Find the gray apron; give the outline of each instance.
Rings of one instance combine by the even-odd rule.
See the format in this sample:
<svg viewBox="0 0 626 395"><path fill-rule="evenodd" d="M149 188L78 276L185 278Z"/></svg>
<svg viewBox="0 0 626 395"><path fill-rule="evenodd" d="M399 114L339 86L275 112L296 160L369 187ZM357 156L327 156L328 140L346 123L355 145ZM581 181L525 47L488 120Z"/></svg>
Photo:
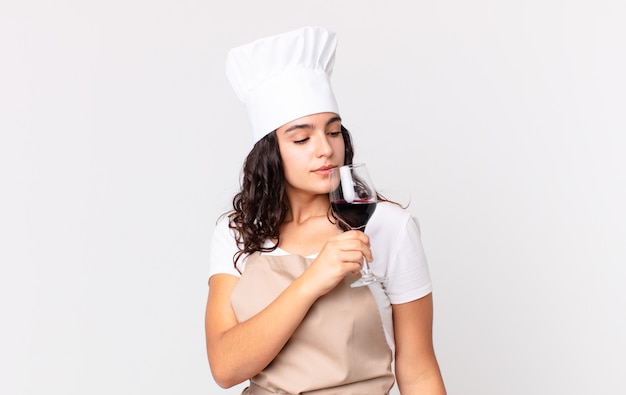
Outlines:
<svg viewBox="0 0 626 395"><path fill-rule="evenodd" d="M250 380L250 386L242 392L246 395L295 394L320 395L340 394L379 395L387 394L395 382L391 367L392 353L386 341L377 303L368 287L349 288L358 275L348 275L337 287L317 300L311 307L304 319L280 352L266 368ZM303 273L312 260L297 255L275 256L256 253L248 257L245 270L231 297L232 306L239 322L245 321L258 313L271 303L290 283Z"/></svg>

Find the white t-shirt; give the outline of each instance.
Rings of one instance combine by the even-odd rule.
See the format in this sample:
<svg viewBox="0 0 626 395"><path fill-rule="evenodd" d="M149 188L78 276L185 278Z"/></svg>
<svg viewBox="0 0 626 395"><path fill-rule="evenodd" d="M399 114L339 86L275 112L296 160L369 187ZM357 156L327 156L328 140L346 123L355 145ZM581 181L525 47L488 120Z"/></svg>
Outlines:
<svg viewBox="0 0 626 395"><path fill-rule="evenodd" d="M426 258L422 246L418 224L408 211L394 204L386 202L380 202L366 228L366 232L370 238L370 244L374 260L370 263L370 267L375 274L386 277L384 285L385 292L391 304L399 304L409 302L420 298L432 292L432 285ZM214 232L210 248L209 277L215 274L231 274L240 278L240 273L234 268L233 259L238 250L233 232L228 226L228 218L223 216L218 223ZM245 256L237 262L239 269L243 272L245 265ZM284 251L278 249L270 253L276 255L286 255Z"/></svg>

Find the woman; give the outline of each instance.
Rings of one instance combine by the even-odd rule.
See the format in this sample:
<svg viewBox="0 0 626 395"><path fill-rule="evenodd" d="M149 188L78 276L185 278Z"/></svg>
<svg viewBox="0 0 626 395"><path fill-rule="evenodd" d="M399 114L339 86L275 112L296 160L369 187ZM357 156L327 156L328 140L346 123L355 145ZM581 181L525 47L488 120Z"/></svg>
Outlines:
<svg viewBox="0 0 626 395"><path fill-rule="evenodd" d="M336 39L335 34L321 28L305 28L260 40L231 50L227 62L227 73L235 91L246 105L255 143L244 164L242 189L234 198L234 210L218 222L211 246L209 290L206 315L207 352L213 377L224 389L250 379L246 394L387 394L396 380L402 394L444 394L445 390L433 348L431 283L416 224L408 212L390 202L380 202L368 226L368 235L358 231L340 231L329 210L330 169L352 162L353 149L349 133L343 126L329 80L334 62ZM373 271L386 277L386 283L355 288L349 286L357 277L364 257L370 263Z"/></svg>

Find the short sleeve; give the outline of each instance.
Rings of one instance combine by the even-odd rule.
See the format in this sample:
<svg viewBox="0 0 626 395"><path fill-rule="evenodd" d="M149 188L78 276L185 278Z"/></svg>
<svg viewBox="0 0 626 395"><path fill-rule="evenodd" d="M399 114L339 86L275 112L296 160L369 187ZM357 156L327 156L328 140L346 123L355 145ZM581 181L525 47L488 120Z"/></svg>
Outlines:
<svg viewBox="0 0 626 395"><path fill-rule="evenodd" d="M234 267L233 259L238 250L234 232L229 226L229 220L227 216L220 218L214 230L210 245L209 258L209 278L215 274L231 274L240 277L240 273Z"/></svg>
<svg viewBox="0 0 626 395"><path fill-rule="evenodd" d="M377 205L376 210L365 231L369 236L374 260L370 265L375 274L385 275L386 279L384 284L387 295L392 304L406 303L420 298L433 291L428 265L421 240L420 231L417 221L406 209L389 202L382 202Z"/></svg>
<svg viewBox="0 0 626 395"><path fill-rule="evenodd" d="M420 298L432 292L432 284L428 266L421 240L419 227L417 222L413 217L409 216L405 223L404 229L399 235L396 246L393 250L388 263L386 290L391 303L394 304L406 303Z"/></svg>

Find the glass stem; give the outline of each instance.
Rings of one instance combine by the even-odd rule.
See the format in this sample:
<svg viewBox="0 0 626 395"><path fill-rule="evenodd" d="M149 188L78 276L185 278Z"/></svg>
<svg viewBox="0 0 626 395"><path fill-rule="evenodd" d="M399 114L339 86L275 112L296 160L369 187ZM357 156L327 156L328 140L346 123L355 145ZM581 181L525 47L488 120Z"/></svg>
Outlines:
<svg viewBox="0 0 626 395"><path fill-rule="evenodd" d="M361 274L364 276L368 277L372 277L373 275L370 270L369 265L366 258L364 256L363 258L363 262L361 270ZM353 230L358 230L364 233L365 229L365 225L361 227L357 228L350 228Z"/></svg>
<svg viewBox="0 0 626 395"><path fill-rule="evenodd" d="M367 262L366 258L363 258L363 262L361 271L363 275L370 276L371 274L371 273L368 262Z"/></svg>

